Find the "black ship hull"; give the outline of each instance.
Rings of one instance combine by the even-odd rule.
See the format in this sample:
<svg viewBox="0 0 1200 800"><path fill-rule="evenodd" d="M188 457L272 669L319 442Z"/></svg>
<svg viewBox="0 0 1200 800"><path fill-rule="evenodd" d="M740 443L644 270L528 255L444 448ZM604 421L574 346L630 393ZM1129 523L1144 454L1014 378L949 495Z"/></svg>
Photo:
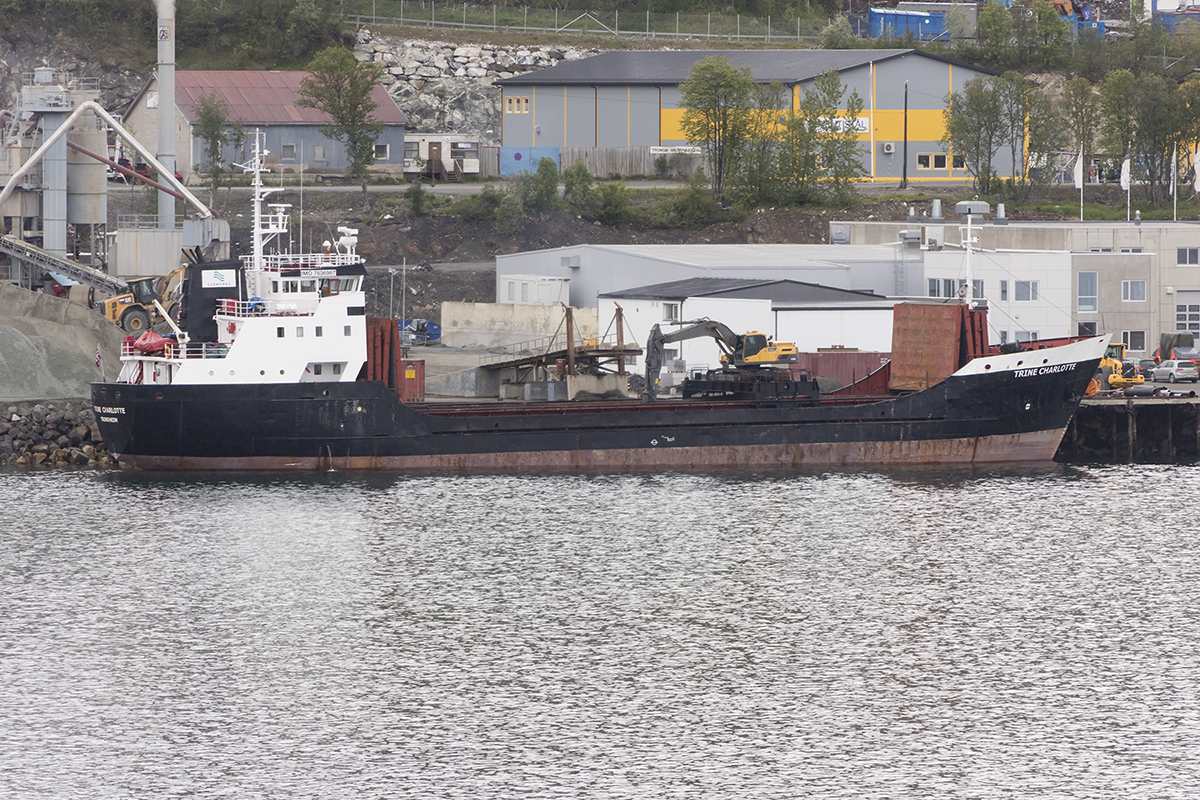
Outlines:
<svg viewBox="0 0 1200 800"><path fill-rule="evenodd" d="M1047 368L1013 369L953 375L926 390L890 398L824 397L817 405L800 400L750 402L720 401L435 405L407 406L379 381L310 384L165 385L93 384L92 399L104 439L121 464L147 469L204 470L308 470L341 469L437 471L499 471L917 464L961 464L1051 460L1097 366L1099 357Z"/></svg>

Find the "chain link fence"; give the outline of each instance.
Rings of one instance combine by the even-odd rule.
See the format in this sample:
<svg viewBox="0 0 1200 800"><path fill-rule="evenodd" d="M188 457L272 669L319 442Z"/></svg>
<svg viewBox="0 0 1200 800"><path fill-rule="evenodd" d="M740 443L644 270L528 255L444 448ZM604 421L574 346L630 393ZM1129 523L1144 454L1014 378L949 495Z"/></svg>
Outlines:
<svg viewBox="0 0 1200 800"><path fill-rule="evenodd" d="M546 33L699 40L786 42L818 41L820 32L832 21L824 17L780 18L730 15L635 12L595 12L523 7L484 6L412 0L343 0L341 12L344 21L361 26L417 26Z"/></svg>

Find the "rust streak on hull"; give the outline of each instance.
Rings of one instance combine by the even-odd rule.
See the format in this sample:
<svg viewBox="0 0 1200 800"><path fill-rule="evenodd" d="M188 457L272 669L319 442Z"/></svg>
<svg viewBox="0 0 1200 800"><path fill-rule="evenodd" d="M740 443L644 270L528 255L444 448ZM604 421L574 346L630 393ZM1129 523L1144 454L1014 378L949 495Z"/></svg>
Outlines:
<svg viewBox="0 0 1200 800"><path fill-rule="evenodd" d="M573 450L388 457L331 457L287 458L274 457L214 458L130 455L118 457L124 466L154 470L295 471L358 470L432 472L502 472L673 469L726 469L840 466L966 465L980 463L1052 460L1066 428L1043 431L971 438L888 442L840 442L805 444L670 448L666 447L627 449Z"/></svg>

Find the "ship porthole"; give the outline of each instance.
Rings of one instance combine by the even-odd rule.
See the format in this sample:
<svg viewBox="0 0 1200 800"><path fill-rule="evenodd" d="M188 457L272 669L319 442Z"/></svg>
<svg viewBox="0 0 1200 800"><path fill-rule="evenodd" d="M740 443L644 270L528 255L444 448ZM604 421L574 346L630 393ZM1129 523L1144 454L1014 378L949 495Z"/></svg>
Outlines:
<svg viewBox="0 0 1200 800"><path fill-rule="evenodd" d="M285 372L282 368L280 371L280 375L284 375L285 373Z"/></svg>
<svg viewBox="0 0 1200 800"><path fill-rule="evenodd" d="M991 364L986 364L985 363L984 368L985 371L990 370L991 366Z"/></svg>
<svg viewBox="0 0 1200 800"><path fill-rule="evenodd" d="M1017 366L1019 366L1023 365L1023 360L1019 360L1017 363Z"/></svg>
<svg viewBox="0 0 1200 800"><path fill-rule="evenodd" d="M261 375L265 376L265 370L260 370L260 375Z"/></svg>
<svg viewBox="0 0 1200 800"><path fill-rule="evenodd" d="M1048 363L1048 359L1043 359L1043 364L1047 364Z"/></svg>
<svg viewBox="0 0 1200 800"><path fill-rule="evenodd" d="M155 394L155 399L159 400L163 399L163 393L159 392Z"/></svg>
<svg viewBox="0 0 1200 800"><path fill-rule="evenodd" d="M327 390L325 390L322 392L322 396L327 396L329 395L329 391Z"/></svg>
<svg viewBox="0 0 1200 800"><path fill-rule="evenodd" d="M230 370L229 373L230 376L234 376L235 373L234 370Z"/></svg>

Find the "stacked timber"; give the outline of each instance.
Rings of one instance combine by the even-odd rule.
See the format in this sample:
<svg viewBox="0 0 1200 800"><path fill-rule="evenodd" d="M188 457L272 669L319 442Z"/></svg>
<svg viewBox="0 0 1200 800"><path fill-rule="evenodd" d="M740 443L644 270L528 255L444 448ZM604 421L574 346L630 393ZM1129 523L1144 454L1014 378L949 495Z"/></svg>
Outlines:
<svg viewBox="0 0 1200 800"><path fill-rule="evenodd" d="M70 466L113 467L116 463L107 452L91 409L68 402L61 406L51 403L29 403L8 405L0 422L0 464L26 466Z"/></svg>

